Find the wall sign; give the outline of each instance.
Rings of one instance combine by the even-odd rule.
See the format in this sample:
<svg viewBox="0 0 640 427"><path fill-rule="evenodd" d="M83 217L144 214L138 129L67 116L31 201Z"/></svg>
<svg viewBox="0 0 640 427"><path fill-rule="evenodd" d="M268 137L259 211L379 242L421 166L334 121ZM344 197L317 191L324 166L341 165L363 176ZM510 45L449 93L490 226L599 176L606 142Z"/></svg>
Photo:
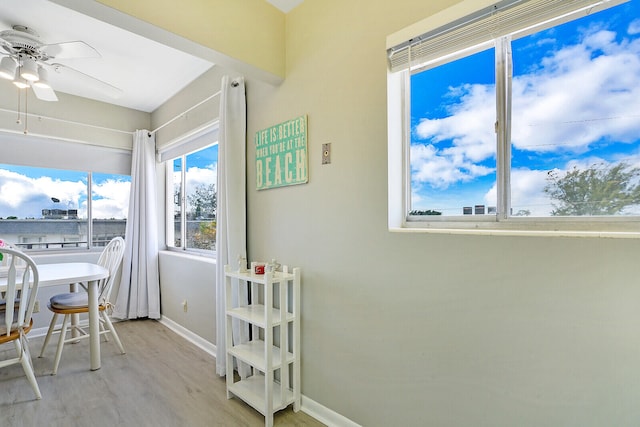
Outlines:
<svg viewBox="0 0 640 427"><path fill-rule="evenodd" d="M308 183L307 138L307 115L296 118L256 132L255 138L256 154L256 184L258 190Z"/></svg>

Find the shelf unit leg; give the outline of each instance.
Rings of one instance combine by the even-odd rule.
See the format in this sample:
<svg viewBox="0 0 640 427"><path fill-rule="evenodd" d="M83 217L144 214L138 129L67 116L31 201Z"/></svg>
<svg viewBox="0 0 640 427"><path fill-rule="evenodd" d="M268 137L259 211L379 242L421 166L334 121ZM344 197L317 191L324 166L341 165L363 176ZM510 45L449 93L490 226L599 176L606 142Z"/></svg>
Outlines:
<svg viewBox="0 0 640 427"><path fill-rule="evenodd" d="M300 330L300 304L300 268L293 268L294 279L292 285L293 310L293 314L296 320L293 324L293 350L294 354L293 371L293 380L294 404L293 406L294 412L298 412L301 407L301 398L300 379L301 375L300 368L300 354L301 348L300 341L301 337Z"/></svg>
<svg viewBox="0 0 640 427"><path fill-rule="evenodd" d="M273 427L273 390L274 374L272 354L273 340L273 320L272 316L273 298L273 288L270 274L265 277L264 296L265 318L265 328L264 333L265 351L264 355L266 368L265 375L265 423L267 427Z"/></svg>
<svg viewBox="0 0 640 427"><path fill-rule="evenodd" d="M233 397L229 390L233 385L234 380L233 375L234 372L233 367L233 356L229 355L228 351L232 346L232 320L229 316L225 314L225 328L226 326L225 343L227 352L226 355L226 369L227 399L231 399ZM231 278L225 275L225 296L226 308L232 307L231 303L232 301L231 295L232 291ZM228 264L225 268L225 273L230 271Z"/></svg>

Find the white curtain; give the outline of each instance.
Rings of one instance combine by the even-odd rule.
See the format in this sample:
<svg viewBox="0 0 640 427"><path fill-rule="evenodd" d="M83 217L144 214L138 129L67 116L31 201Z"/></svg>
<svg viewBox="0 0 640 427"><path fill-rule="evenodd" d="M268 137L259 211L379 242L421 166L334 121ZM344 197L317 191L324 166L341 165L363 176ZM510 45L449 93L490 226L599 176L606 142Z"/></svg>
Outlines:
<svg viewBox="0 0 640 427"><path fill-rule="evenodd" d="M232 79L224 75L222 82L220 104L220 116L217 179L217 217L216 316L216 372L222 376L226 374L225 314L225 289L224 266L229 264L236 268L238 255L246 257L246 106L244 79L239 77ZM233 343L248 341L248 325L233 322ZM248 300L246 288L238 290L238 286L234 285L233 303L237 304L240 300L245 305ZM242 367L240 374L244 376L245 374Z"/></svg>
<svg viewBox="0 0 640 427"><path fill-rule="evenodd" d="M126 225L125 248L122 269L122 275L114 310L113 317L123 319L130 319L144 317L160 319L160 296L159 287L156 184L155 137L146 130L138 130L134 135L132 159L130 198L128 216Z"/></svg>

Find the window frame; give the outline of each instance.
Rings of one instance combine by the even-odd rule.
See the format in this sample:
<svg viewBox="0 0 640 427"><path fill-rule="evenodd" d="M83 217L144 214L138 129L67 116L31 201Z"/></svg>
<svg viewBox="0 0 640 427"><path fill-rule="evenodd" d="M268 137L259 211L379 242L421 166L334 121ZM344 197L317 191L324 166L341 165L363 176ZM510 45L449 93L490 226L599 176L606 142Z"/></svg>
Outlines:
<svg viewBox="0 0 640 427"><path fill-rule="evenodd" d="M165 230L165 250L209 257L216 257L216 250L192 248L187 247L185 238L187 217L186 213L186 158L191 154L218 145L219 122L216 120L201 127L166 144L158 153L160 161L164 162L165 166L165 215L166 219ZM176 159L181 159L181 188L180 195L181 213L180 226L182 235L180 247L174 245L175 240L173 228L175 224L174 219L173 164Z"/></svg>
<svg viewBox="0 0 640 427"><path fill-rule="evenodd" d="M511 149L510 130L512 65L510 61L502 62L498 58L509 57L511 38L508 34L477 44L465 52L454 52L448 57L456 59L481 50L481 46L493 45L496 52L496 161L497 215L447 216L410 215L411 205L411 169L410 158L411 136L411 77L413 70L411 64L411 48L408 53L408 65L402 70L392 70L392 63L387 70L388 155L388 226L391 231L418 231L474 234L572 235L619 237L640 237L640 216L566 217L521 217L509 215L510 199ZM505 2L473 2L466 0L416 25L422 28L441 28L443 22L451 22L442 28L446 28L478 13L489 4L497 5ZM415 34L417 30L415 25L388 37L387 44L390 59L396 46L405 46L414 40L409 34Z"/></svg>
<svg viewBox="0 0 640 427"><path fill-rule="evenodd" d="M89 251L101 251L104 245L95 245L95 237L93 234L93 223L95 219L93 211L93 189L94 183L93 174L104 174L104 172L81 170L45 166L13 165L28 168L47 169L51 170L68 171L86 174L87 208L87 214L85 219L76 219L79 221L86 222L87 238L86 242L75 242L78 243L85 243L85 246L72 245L73 241L65 239L76 235L63 235L63 241L55 243L62 247L47 247L52 243L45 240L46 235L42 235L38 236L34 234L29 238L33 239L37 238L38 242L32 241L21 241L13 243L22 250L32 255L36 254L69 253ZM31 244L39 246L36 249L25 247ZM113 175L129 176L130 175L118 174ZM9 166L13 163L2 163ZM52 173L51 178L57 178ZM3 220L1 221L12 221L14 220ZM125 221L129 220L125 217Z"/></svg>

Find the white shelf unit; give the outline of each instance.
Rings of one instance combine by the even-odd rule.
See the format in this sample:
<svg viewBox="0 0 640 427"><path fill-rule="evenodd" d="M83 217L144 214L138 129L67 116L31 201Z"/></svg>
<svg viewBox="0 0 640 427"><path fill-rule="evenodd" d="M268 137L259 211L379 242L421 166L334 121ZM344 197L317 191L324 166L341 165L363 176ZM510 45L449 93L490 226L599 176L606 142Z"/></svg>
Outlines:
<svg viewBox="0 0 640 427"><path fill-rule="evenodd" d="M265 416L265 426L272 427L274 413L292 404L296 413L300 408L300 268L293 268L291 273L285 265L282 272L269 272L259 275L254 273L254 264L249 272L238 272L225 265L226 304L226 365L227 399L235 396L241 399ZM234 319L247 323L251 329L251 338L250 342L233 344L232 332ZM247 286L251 303L247 305L233 306L232 301L233 286ZM251 368L250 375L237 381L234 378L234 359L248 364Z"/></svg>

